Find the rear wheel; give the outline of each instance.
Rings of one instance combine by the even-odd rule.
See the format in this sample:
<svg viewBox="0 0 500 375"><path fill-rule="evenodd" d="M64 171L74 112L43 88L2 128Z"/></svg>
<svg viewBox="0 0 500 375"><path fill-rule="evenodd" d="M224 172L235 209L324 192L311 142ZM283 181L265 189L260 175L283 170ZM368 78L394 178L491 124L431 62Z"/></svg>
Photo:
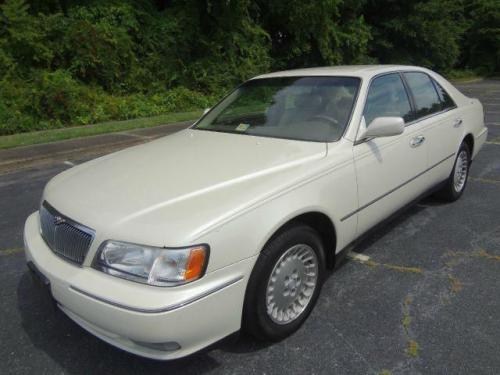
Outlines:
<svg viewBox="0 0 500 375"><path fill-rule="evenodd" d="M306 319L313 308L320 292L325 270L325 259L322 241L315 230L303 224L296 224L272 239L264 248L256 263L247 287L243 315L243 329L254 336L264 340L279 340L295 332Z"/></svg>
<svg viewBox="0 0 500 375"><path fill-rule="evenodd" d="M459 199L465 189L468 177L470 164L471 160L469 147L466 143L462 143L457 154L457 155L453 169L443 188L437 194L440 198L451 202Z"/></svg>

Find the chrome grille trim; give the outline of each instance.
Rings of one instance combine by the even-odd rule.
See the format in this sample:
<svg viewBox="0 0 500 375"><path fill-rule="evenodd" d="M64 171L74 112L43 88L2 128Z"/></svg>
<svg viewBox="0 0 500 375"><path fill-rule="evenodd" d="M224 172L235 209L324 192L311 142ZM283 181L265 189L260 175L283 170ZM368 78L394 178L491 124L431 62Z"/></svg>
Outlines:
<svg viewBox="0 0 500 375"><path fill-rule="evenodd" d="M62 214L44 200L40 208L40 228L42 237L45 241L50 249L57 255L68 261L81 265L84 261L95 235L95 231L73 220Z"/></svg>

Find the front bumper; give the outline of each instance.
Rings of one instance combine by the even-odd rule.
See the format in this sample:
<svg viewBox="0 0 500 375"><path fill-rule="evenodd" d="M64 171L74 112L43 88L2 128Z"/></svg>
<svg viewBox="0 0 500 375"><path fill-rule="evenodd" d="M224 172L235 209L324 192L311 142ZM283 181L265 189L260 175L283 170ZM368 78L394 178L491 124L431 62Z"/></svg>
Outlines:
<svg viewBox="0 0 500 375"><path fill-rule="evenodd" d="M171 288L164 288L145 285L113 277L88 267L79 267L63 260L54 254L45 243L40 235L38 213L34 213L27 219L24 232L25 251L27 262L33 262L38 270L50 281L51 292L61 310L82 327L103 340L124 350L146 357L165 360L183 357L199 350L239 330L245 289L255 258L250 258L207 274L201 279L190 284Z"/></svg>

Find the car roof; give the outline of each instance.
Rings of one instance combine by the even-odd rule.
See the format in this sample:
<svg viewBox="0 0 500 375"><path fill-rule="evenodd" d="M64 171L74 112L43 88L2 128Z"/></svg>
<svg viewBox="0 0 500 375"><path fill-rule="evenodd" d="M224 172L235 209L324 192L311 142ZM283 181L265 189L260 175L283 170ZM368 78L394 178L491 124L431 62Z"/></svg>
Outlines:
<svg viewBox="0 0 500 375"><path fill-rule="evenodd" d="M404 65L345 65L343 66L319 67L281 71L269 73L257 76L251 79L257 79L279 77L308 76L349 76L365 78L370 78L381 73L405 70L415 70L426 71L426 69L421 67Z"/></svg>
<svg viewBox="0 0 500 375"><path fill-rule="evenodd" d="M368 82L375 76L385 73L400 71L419 71L428 74L447 90L452 96L454 100L465 104L466 97L441 75L426 68L422 67L407 65L338 65L340 66L320 67L299 69L274 72L260 75L251 79L256 79L280 77L322 76L339 76L358 77Z"/></svg>

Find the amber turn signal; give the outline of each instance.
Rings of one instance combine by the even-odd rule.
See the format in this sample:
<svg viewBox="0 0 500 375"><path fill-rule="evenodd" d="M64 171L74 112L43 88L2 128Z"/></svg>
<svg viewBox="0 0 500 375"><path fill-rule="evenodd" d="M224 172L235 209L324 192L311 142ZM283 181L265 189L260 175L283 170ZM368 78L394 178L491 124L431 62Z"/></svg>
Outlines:
<svg viewBox="0 0 500 375"><path fill-rule="evenodd" d="M191 249L185 273L185 281L190 281L199 278L202 274L204 270L205 266L206 256L206 249L203 247L196 247Z"/></svg>

